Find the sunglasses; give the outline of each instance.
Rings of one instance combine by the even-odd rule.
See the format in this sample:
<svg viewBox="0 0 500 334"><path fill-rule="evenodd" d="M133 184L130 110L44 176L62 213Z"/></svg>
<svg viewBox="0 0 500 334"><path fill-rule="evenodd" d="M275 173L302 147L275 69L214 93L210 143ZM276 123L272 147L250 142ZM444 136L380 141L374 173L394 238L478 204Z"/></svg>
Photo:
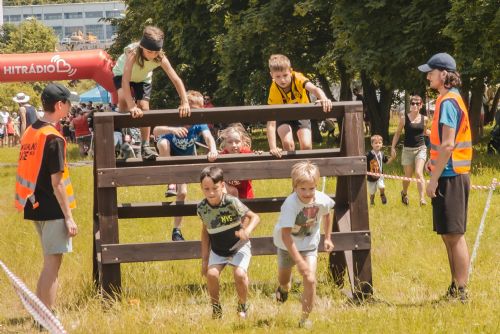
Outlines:
<svg viewBox="0 0 500 334"><path fill-rule="evenodd" d="M418 106L422 104L419 102L411 102L410 105L413 106Z"/></svg>

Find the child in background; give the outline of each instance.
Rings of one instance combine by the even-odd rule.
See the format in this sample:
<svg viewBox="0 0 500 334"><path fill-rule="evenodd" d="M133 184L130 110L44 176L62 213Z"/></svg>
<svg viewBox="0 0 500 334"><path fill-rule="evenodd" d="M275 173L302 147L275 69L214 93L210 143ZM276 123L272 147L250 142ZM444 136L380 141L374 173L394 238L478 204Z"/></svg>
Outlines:
<svg viewBox="0 0 500 334"><path fill-rule="evenodd" d="M8 147L14 147L14 141L15 129L13 119L11 116L9 116L8 121L6 125L6 129L8 140Z"/></svg>
<svg viewBox="0 0 500 334"><path fill-rule="evenodd" d="M371 138L371 142L372 150L366 154L367 160L367 170L370 172L383 174L383 163L391 163L394 159L394 157L388 158L381 150L383 146L383 138L379 135L373 135ZM370 194L370 204L374 206L374 199L377 188L380 189L380 195L382 204L387 204L387 199L385 195L385 189L384 178L382 177L368 175L367 177L369 194Z"/></svg>
<svg viewBox="0 0 500 334"><path fill-rule="evenodd" d="M129 111L133 118L142 117L145 110L149 110L149 103L152 86L152 71L158 67L162 68L174 85L181 99L181 103L179 107L179 113L180 117L185 117L190 115L190 109L185 89L183 83L174 70L166 56L162 51L164 34L159 28L152 26L148 26L144 29L142 38L139 43L133 43L124 48L124 52L118 59L113 69L114 77L114 82L118 95L118 103L120 112ZM141 148L142 158L146 160L155 160L158 155L149 145L150 131L150 127L142 127L141 132L142 143Z"/></svg>
<svg viewBox="0 0 500 334"><path fill-rule="evenodd" d="M222 140L221 145L222 150L219 154L229 154L252 153L251 146L251 139L241 123L233 123L219 133ZM239 198L247 199L250 198L254 198L254 195L251 180L230 180L225 182L225 186L228 193Z"/></svg>
<svg viewBox="0 0 500 334"><path fill-rule="evenodd" d="M310 327L311 323L308 317L313 308L316 290L316 272L318 247L320 242L320 224L323 223L325 236L324 241L324 250L330 253L334 247L331 239L332 223L330 212L334 205L334 201L330 197L316 189L320 176L318 167L308 161L296 163L292 168L291 176L294 192L287 197L281 208L279 219L274 229L273 236L274 243L277 248L278 262L278 276L279 286L276 291L276 300L282 303L286 301L291 287L291 277L293 265L297 265L297 269L303 278L304 291L302 298L302 315L299 323L299 327Z"/></svg>
<svg viewBox="0 0 500 334"><path fill-rule="evenodd" d="M299 104L310 103L309 93L311 93L317 98L316 102L321 104L324 112L330 112L332 107L332 102L328 99L323 91L312 83L301 73L293 71L291 65L290 61L286 56L279 54L275 54L270 56L269 63L270 74L273 81L271 85L268 100L268 104ZM296 130L301 150L307 150L312 149L311 121L308 119L303 120L277 121L267 121L267 136L269 145L270 153L277 157L281 157L282 150L291 151L295 151L295 144L293 134ZM282 142L282 149L276 146L276 130Z"/></svg>
<svg viewBox="0 0 500 334"><path fill-rule="evenodd" d="M251 247L249 236L260 221L260 217L248 209L238 198L225 193L224 188L223 172L220 168L213 166L204 168L200 176L201 188L205 197L197 206L197 213L203 222L201 237L202 273L207 279L207 285L212 304L213 318L217 319L222 317L222 309L219 297L219 284L220 274L227 264L233 266L233 272L238 298L238 304L237 311L239 316L244 319L247 317L248 308L247 299L249 282L247 272L251 257ZM242 221L248 222L243 226Z"/></svg>
<svg viewBox="0 0 500 334"><path fill-rule="evenodd" d="M157 146L161 157L178 156L190 156L195 155L196 149L195 145L197 138L201 135L209 147L209 151L207 155L208 161L212 162L216 160L218 155L215 141L207 125L205 124L198 124L182 127L158 126L154 128L153 133L155 137L160 137ZM189 90L187 94L188 103L191 108L203 108L203 96L200 92ZM172 241L180 241L184 240L180 227L182 221L182 217L174 217L174 227L172 233ZM184 201L187 194L187 184L177 184L176 201ZM165 195L169 197L171 192L176 190L170 184Z"/></svg>

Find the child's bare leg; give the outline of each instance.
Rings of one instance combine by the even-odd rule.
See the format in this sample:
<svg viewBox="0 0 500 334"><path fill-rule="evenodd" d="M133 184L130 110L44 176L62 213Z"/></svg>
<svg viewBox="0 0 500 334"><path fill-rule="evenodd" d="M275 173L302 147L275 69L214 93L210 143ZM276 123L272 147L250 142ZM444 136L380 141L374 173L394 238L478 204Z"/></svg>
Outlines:
<svg viewBox="0 0 500 334"><path fill-rule="evenodd" d="M238 299L239 304L245 304L247 300L248 292L248 288L249 282L247 272L243 269L239 267L234 267L233 276L234 274L235 285L239 300Z"/></svg>
<svg viewBox="0 0 500 334"><path fill-rule="evenodd" d="M49 309L53 309L55 303L58 285L58 274L62 261L62 254L53 254L51 255L44 255L44 262L41 274L38 281L37 286L36 294L39 298Z"/></svg>
<svg viewBox="0 0 500 334"><path fill-rule="evenodd" d="M159 150L159 155L163 157L167 157L171 156L170 142L166 139L160 139L157 144L158 152Z"/></svg>
<svg viewBox="0 0 500 334"><path fill-rule="evenodd" d="M140 128L141 134L142 143L146 143L145 142L149 144L150 136L150 127L142 127ZM143 111L148 111L150 110L149 101L147 100L138 100L137 103L138 107Z"/></svg>
<svg viewBox="0 0 500 334"><path fill-rule="evenodd" d="M207 285L208 291L211 301L212 304L219 304L219 284L220 274L224 267L224 265L213 265L208 267L207 274Z"/></svg>
<svg viewBox="0 0 500 334"><path fill-rule="evenodd" d="M307 319L309 315L312 310L314 304L316 289L316 278L317 256L307 256L305 259L309 265L310 271L310 275L303 277L304 291L302 297L302 319Z"/></svg>
<svg viewBox="0 0 500 334"><path fill-rule="evenodd" d="M301 151L302 150L308 150L312 149L312 137L311 130L307 128L302 128L298 130L297 134L299 141Z"/></svg>
<svg viewBox="0 0 500 334"><path fill-rule="evenodd" d="M286 268L281 268L281 266L278 270L278 279L280 287L282 291L288 291L292 288L291 287L292 267Z"/></svg>
<svg viewBox="0 0 500 334"><path fill-rule="evenodd" d="M176 201L181 202L185 201L187 194L187 184L177 184L177 192ZM174 227L179 229L182 221L182 216L178 216L174 217Z"/></svg>
<svg viewBox="0 0 500 334"><path fill-rule="evenodd" d="M277 131L282 143L282 149L285 151L293 151L295 150L295 146L292 129L290 125L286 124L283 124L279 126Z"/></svg>

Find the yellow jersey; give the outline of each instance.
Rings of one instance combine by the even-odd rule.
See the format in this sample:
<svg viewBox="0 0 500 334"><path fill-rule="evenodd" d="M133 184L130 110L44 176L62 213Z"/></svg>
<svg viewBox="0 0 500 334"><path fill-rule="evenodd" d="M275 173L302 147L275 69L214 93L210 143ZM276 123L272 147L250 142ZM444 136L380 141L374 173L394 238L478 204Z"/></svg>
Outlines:
<svg viewBox="0 0 500 334"><path fill-rule="evenodd" d="M297 104L310 103L308 91L305 89L305 85L310 81L302 73L298 72L292 71L291 88L287 93L273 81L271 85L268 100L268 104Z"/></svg>

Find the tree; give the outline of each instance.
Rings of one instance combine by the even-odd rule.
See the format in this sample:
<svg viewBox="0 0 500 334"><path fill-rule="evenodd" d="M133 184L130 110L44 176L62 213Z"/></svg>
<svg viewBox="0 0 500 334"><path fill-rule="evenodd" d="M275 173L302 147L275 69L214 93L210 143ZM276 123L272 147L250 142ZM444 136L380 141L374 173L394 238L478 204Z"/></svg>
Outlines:
<svg viewBox="0 0 500 334"><path fill-rule="evenodd" d="M469 113L473 140L474 144L479 141L479 134L482 100L485 89L485 83L493 85L500 83L500 64L499 60L500 50L500 11L497 0L470 1L466 0L453 0L451 8L447 16L448 20L444 33L453 40L454 52L463 81L462 93L467 102L470 90Z"/></svg>
<svg viewBox="0 0 500 334"><path fill-rule="evenodd" d="M10 31L8 42L2 52L5 53L24 53L47 52L54 52L57 41L57 38L53 30L35 19L23 21L17 28Z"/></svg>
<svg viewBox="0 0 500 334"><path fill-rule="evenodd" d="M412 91L422 91L424 87L424 77L416 70L416 66L426 61L431 53L440 48L446 48L450 43L440 34L448 7L448 1L442 0L433 1L431 7L427 1L422 0L406 1L401 0L397 1L372 0L362 1L340 0L335 2L332 12L332 21L335 46L333 53L344 59L347 67L360 73L365 99L372 124L371 131L383 136L385 141L389 142L389 135L388 131L390 110L393 99L393 93L395 89L404 89Z"/></svg>

